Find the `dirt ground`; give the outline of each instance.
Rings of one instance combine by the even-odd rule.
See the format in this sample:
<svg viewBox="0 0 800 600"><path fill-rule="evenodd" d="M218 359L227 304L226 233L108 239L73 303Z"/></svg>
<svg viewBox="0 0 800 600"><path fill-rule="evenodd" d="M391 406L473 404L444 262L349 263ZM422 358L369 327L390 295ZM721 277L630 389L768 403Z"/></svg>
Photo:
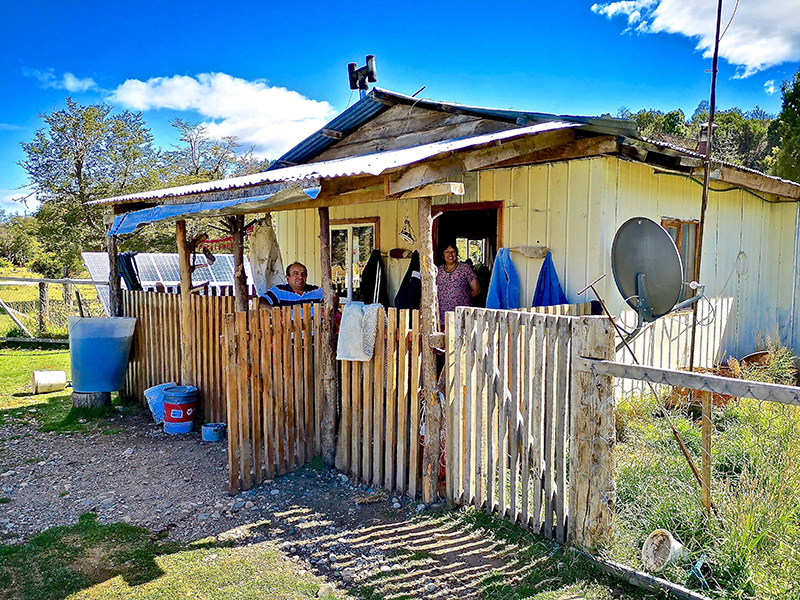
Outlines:
<svg viewBox="0 0 800 600"><path fill-rule="evenodd" d="M119 416L86 434L41 433L34 414L8 421L0 429L5 449L0 455L0 497L11 498L0 506L0 539L5 543L20 542L52 526L74 524L82 513L96 512L101 522L121 521L168 533L171 539L187 541L213 536L243 544L272 541L299 570L311 570L343 593L364 597L479 598L481 580L493 573L503 575L512 586L516 575L508 570L492 539L471 533L407 498L400 498L353 484L343 475L328 469L305 468L232 497L226 492L227 460L225 443L203 443L198 433L176 436L165 435L143 412L132 416Z"/></svg>

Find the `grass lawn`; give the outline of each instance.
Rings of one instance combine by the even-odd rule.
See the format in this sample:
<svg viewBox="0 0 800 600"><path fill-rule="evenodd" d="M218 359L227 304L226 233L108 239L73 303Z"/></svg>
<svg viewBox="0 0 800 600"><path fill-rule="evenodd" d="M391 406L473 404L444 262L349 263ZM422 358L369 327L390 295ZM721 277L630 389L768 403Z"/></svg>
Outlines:
<svg viewBox="0 0 800 600"><path fill-rule="evenodd" d="M0 598L26 600L173 599L183 598L204 599L287 599L316 598L321 582L311 574L298 575L294 567L286 564L275 546L265 543L236 548L207 538L185 545L160 540L148 530L119 523L100 525L93 514L87 512L74 526L51 528L23 545L0 546Z"/></svg>

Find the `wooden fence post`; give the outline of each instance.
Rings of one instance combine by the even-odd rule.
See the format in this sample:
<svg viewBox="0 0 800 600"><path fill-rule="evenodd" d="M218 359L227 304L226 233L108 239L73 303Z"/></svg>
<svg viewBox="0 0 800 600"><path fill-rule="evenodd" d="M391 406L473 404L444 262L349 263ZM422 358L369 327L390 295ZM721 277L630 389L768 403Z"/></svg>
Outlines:
<svg viewBox="0 0 800 600"><path fill-rule="evenodd" d="M570 489L569 538L578 546L589 552L595 552L610 542L613 530L616 494L614 462L615 430L615 401L613 391L613 379L609 376L598 376L572 368L571 396ZM614 357L614 335L612 325L605 317L581 317L573 327L573 356L608 360Z"/></svg>
<svg viewBox="0 0 800 600"><path fill-rule="evenodd" d="M118 255L117 238L114 234L107 237L107 249L109 261L109 300L110 312L112 317L119 317L123 315L122 306L122 292L119 269L117 259Z"/></svg>
<svg viewBox="0 0 800 600"><path fill-rule="evenodd" d="M50 321L49 300L49 284L46 282L41 282L38 284L39 292L39 334L42 338L47 330Z"/></svg>
<svg viewBox="0 0 800 600"><path fill-rule="evenodd" d="M180 316L181 314L180 334L181 384L186 385L194 385L193 360L193 355L195 351L193 321L191 307L191 283L192 277L190 263L190 256L191 250L188 245L186 224L184 220L176 221L176 229L177 249L179 261L181 286L180 295L181 299Z"/></svg>
<svg viewBox="0 0 800 600"><path fill-rule="evenodd" d="M436 363L434 351L431 345L432 335L437 328L438 310L432 235L431 197L421 197L418 202L420 270L422 285L420 314L421 319L423 380L425 411L425 444L423 454L423 470L422 483L423 501L427 504L435 503L438 498L440 456L441 452L441 407L436 383ZM417 391L411 389L412 402L418 402ZM412 432L412 440L416 438L417 432Z"/></svg>
<svg viewBox="0 0 800 600"><path fill-rule="evenodd" d="M337 394L336 368L334 356L333 341L333 324L334 296L331 272L330 249L330 224L328 207L319 207L318 211L320 223L320 244L321 280L324 296L324 306L321 337L322 353L323 410L321 440L322 456L325 465L334 466L336 448L336 414L338 401Z"/></svg>

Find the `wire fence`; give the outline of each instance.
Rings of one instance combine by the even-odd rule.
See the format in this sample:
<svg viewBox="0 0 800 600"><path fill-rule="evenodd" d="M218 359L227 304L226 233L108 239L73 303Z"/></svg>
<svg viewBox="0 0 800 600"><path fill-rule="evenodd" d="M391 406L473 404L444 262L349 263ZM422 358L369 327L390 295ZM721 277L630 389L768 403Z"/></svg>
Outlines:
<svg viewBox="0 0 800 600"><path fill-rule="evenodd" d="M108 315L103 301L94 283L86 280L60 280L46 279L0 278L0 339L66 339L68 335L68 317L75 316L99 317ZM101 293L105 292L107 298L107 286L100 286Z"/></svg>
<svg viewBox="0 0 800 600"><path fill-rule="evenodd" d="M715 393L707 395L707 417L703 419L702 392L666 385L653 386L653 392L623 393L627 380L614 377L616 440L596 442L614 444L616 489L609 492L616 509L615 528L603 545L602 557L663 578L711 597L774 599L797 599L800 588L800 407ZM710 480L710 511L706 508L701 480L704 475ZM703 466L703 454L710 458Z"/></svg>

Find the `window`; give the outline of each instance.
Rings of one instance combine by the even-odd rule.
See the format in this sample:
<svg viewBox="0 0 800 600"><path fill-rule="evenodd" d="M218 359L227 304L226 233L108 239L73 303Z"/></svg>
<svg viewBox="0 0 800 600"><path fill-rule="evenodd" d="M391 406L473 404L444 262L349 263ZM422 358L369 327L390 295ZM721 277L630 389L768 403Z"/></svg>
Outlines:
<svg viewBox="0 0 800 600"><path fill-rule="evenodd" d="M698 232L699 221L689 220L682 220L670 218L663 218L661 223L673 239L679 252L683 266L683 277L685 283L698 280L697 272L695 274L695 259L697 250ZM680 302L695 295L695 291L683 285L678 302Z"/></svg>
<svg viewBox="0 0 800 600"><path fill-rule="evenodd" d="M487 264L487 244L488 240L486 238L480 239L474 239L462 237L457 237L456 241L459 258L462 260L471 259L474 265L481 264Z"/></svg>
<svg viewBox="0 0 800 600"><path fill-rule="evenodd" d="M369 259L372 250L378 247L377 241L379 234L379 219L358 219L343 221L331 221L331 262L333 287L338 296L348 301L361 299L360 292L361 274Z"/></svg>

